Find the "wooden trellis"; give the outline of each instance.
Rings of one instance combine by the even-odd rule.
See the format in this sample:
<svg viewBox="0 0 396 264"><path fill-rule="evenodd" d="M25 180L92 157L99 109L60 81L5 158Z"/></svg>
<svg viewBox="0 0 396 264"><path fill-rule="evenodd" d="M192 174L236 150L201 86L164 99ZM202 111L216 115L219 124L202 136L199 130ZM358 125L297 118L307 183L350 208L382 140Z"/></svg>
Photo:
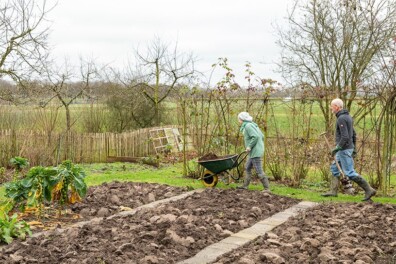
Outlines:
<svg viewBox="0 0 396 264"><path fill-rule="evenodd" d="M183 141L178 128L157 128L149 131L150 135L150 138L153 144L156 153L176 153L182 151L183 147ZM187 144L188 148L191 148L191 144Z"/></svg>

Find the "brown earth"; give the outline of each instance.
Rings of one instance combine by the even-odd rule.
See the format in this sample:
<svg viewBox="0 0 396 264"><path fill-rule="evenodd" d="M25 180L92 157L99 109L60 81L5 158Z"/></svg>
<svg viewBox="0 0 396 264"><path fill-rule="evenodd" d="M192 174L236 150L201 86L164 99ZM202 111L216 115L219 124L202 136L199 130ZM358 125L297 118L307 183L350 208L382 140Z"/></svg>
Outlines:
<svg viewBox="0 0 396 264"><path fill-rule="evenodd" d="M198 161L214 160L215 159L220 158L215 154L210 152L199 158L198 157Z"/></svg>
<svg viewBox="0 0 396 264"><path fill-rule="evenodd" d="M81 203L77 203L71 206L72 211L79 214L85 220L95 217L105 217L130 208L135 208L155 201L160 200L181 194L182 193L188 191L187 187L182 188L158 184L124 182L123 182L105 183L99 186L94 186L89 188L86 196Z"/></svg>
<svg viewBox="0 0 396 264"><path fill-rule="evenodd" d="M156 208L141 210L133 215L94 219L84 226L64 229L57 228L37 237L15 242L0 248L0 263L165 263L173 263L193 256L205 247L295 204L298 200L269 194L257 191L237 190L206 189L201 193L196 193L185 199L164 204ZM255 263L383 263L396 264L396 205L388 205L372 203L345 203L341 204L325 203L302 213L249 244L217 259L214 263L242 263L246 264ZM156 184L116 182L90 188L87 196L83 203L73 207L74 212L90 212L76 221L85 221L106 212L112 214L119 212L123 206L134 208L143 204L187 191L187 189ZM62 223L62 228L70 223Z"/></svg>
<svg viewBox="0 0 396 264"><path fill-rule="evenodd" d="M217 242L232 234L250 226L261 220L266 218L295 204L299 200L269 194L257 191L237 190L206 189L201 193L195 193L182 200L167 203L156 208L140 210L133 215L94 219L84 226L64 229L56 229L34 238L29 238L25 241L17 241L0 249L0 263L173 263L191 257L210 244ZM113 184L103 185L103 191L90 191L89 197L97 197L91 200L87 198L82 206L73 208L81 211L88 208L90 212L101 210L97 208L108 208L122 204L135 206L133 191L130 196L121 196L125 191L116 192L121 204L114 203L115 199L110 199L116 188ZM164 195L169 192L169 186L156 186L151 192L158 198L157 192ZM109 193L108 198L94 193ZM100 202L114 201L108 205L100 204ZM125 188L122 183L119 188Z"/></svg>
<svg viewBox="0 0 396 264"><path fill-rule="evenodd" d="M348 203L346 204L322 204L305 212L291 219L284 224L276 228L272 232L241 248L217 259L214 263L219 264L234 263L241 264L270 263L352 263L360 264L369 263L382 264L396 264L396 205L361 203Z"/></svg>
<svg viewBox="0 0 396 264"><path fill-rule="evenodd" d="M123 182L115 181L110 183L103 183L102 185L89 187L87 193L82 202L70 205L66 210L62 210L62 214L60 216L58 209L53 207L45 207L42 213L41 220L37 215L37 211L21 214L19 218L29 223L34 233L55 228L64 228L78 222L86 221L96 217L106 217L122 211L130 210L139 206L174 196L178 195L189 190L187 187L176 187L158 184L141 183ZM11 214L16 213L20 213L17 207Z"/></svg>

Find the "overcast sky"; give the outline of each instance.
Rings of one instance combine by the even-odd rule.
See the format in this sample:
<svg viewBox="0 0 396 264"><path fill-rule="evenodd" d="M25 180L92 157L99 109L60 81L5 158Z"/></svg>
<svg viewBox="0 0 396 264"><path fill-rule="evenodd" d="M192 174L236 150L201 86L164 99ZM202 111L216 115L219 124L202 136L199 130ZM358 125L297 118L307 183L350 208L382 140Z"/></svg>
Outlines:
<svg viewBox="0 0 396 264"><path fill-rule="evenodd" d="M275 43L276 38L273 24L282 22L287 13L287 8L291 0L276 0L272 1L256 0L169 0L165 1L155 0L60 0L55 8L50 14L50 18L53 22L50 42L54 49L55 56L61 59L67 56L72 62L77 61L80 56L87 58L95 58L98 63L108 63L116 67L124 67L133 56L134 47L146 45L156 37L169 44L178 43L179 50L194 53L198 60L196 65L198 70L204 72L208 77L211 70L211 65L217 62L218 57L228 57L229 65L237 75L237 80L243 84L244 74L244 65L246 61L251 62L253 71L260 77L280 80L280 76L272 71L275 67L273 63L279 58L279 49ZM217 82L223 72L216 71L211 83Z"/></svg>

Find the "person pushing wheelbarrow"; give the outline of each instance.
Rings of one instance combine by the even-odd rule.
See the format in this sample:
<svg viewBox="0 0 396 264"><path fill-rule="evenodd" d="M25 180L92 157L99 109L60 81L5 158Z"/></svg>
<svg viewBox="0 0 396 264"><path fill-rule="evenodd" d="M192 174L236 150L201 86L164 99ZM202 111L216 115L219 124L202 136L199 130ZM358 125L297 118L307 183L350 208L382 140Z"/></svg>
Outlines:
<svg viewBox="0 0 396 264"><path fill-rule="evenodd" d="M262 158L264 154L264 135L261 131L257 124L253 122L253 119L248 112L242 112L238 114L238 120L241 125L240 130L243 134L244 138L244 143L247 154L248 152L248 157L245 165L246 175L244 182L242 186L238 186L237 189L248 189L251 179L253 166L256 171L259 178L264 187L264 191L270 193L268 176L264 172L262 166Z"/></svg>

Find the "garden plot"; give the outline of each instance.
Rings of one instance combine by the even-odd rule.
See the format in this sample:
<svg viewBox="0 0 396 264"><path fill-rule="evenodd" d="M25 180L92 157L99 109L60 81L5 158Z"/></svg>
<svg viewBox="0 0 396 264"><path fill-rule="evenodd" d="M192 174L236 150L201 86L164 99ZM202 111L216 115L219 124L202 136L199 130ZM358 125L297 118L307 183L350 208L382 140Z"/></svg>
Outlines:
<svg viewBox="0 0 396 264"><path fill-rule="evenodd" d="M258 191L236 190L206 189L200 193L194 193L184 199L163 204L155 208L138 210L132 215L120 215L116 217L93 219L83 226L69 228L65 230L56 229L40 236L28 239L24 242L17 241L0 249L0 262L11 263L137 263L174 263L193 256L202 249L227 237L299 202L295 199L273 195Z"/></svg>
<svg viewBox="0 0 396 264"><path fill-rule="evenodd" d="M246 264L261 263L357 263L396 264L396 205L370 204L366 203L348 204L332 204L319 205L300 214L274 229L269 233L246 245L220 257L213 263L220 264L242 263Z"/></svg>
<svg viewBox="0 0 396 264"><path fill-rule="evenodd" d="M80 214L84 220L96 217L106 217L115 213L128 210L159 200L172 197L188 191L188 188L184 187L176 187L158 184L123 182L114 182L110 183L106 183L98 186L93 186L89 188L86 196L81 203L77 203L71 206L73 212Z"/></svg>
<svg viewBox="0 0 396 264"><path fill-rule="evenodd" d="M64 228L72 225L78 222L83 222L98 217L107 217L123 211L129 211L143 205L179 195L186 192L190 189L186 187L177 187L165 185L145 183L123 182L114 181L116 182L104 183L101 185L93 186L88 189L87 194L81 202L70 205L70 209L65 210L62 215L58 216L58 210L53 207L47 208L43 211L43 215L38 222L37 217L34 213L22 214L21 219L31 224L32 233L34 233L55 228ZM17 208L15 212L19 210Z"/></svg>

